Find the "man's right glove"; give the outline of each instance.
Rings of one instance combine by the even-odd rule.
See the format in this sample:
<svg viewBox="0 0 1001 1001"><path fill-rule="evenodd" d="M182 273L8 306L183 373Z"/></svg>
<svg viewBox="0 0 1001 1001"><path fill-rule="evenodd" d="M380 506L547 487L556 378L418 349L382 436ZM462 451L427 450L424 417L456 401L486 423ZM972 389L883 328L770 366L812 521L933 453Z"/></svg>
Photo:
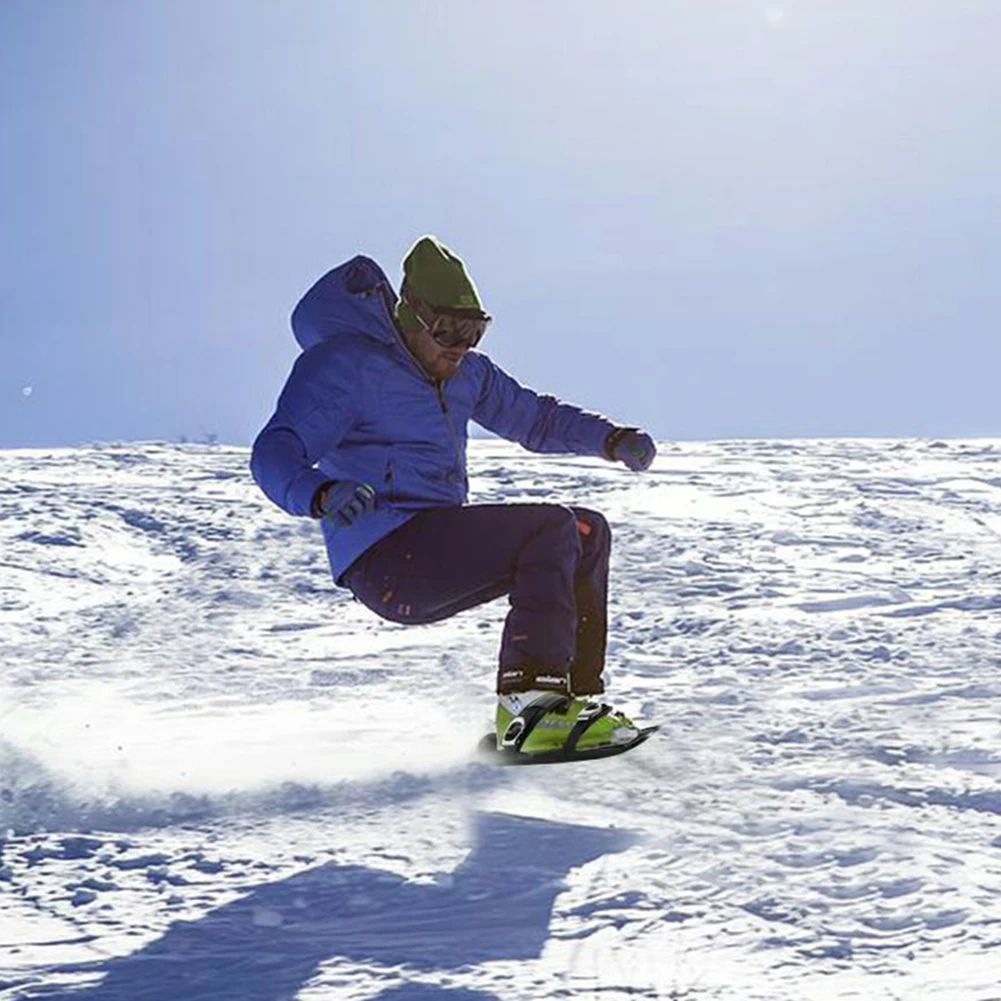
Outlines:
<svg viewBox="0 0 1001 1001"><path fill-rule="evenodd" d="M346 528L353 524L355 520L374 509L376 505L376 492L370 485L351 480L330 481L318 488L312 502L312 513L314 518L327 518Z"/></svg>

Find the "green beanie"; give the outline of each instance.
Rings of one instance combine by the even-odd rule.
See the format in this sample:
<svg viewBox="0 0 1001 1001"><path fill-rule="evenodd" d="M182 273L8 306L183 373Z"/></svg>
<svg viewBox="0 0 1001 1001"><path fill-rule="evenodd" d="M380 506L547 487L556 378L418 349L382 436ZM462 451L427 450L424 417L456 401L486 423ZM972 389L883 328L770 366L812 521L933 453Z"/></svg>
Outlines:
<svg viewBox="0 0 1001 1001"><path fill-rule="evenodd" d="M419 238L403 260L404 283L412 293L432 307L442 307L467 310L483 314L484 310L478 292L461 259L435 237L430 235Z"/></svg>

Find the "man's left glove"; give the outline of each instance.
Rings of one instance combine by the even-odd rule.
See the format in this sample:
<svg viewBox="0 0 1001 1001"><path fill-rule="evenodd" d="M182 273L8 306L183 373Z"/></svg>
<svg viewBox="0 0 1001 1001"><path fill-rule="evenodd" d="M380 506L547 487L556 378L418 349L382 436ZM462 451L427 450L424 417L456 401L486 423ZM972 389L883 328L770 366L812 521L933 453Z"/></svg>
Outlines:
<svg viewBox="0 0 1001 1001"><path fill-rule="evenodd" d="M341 480L325 483L317 490L312 503L312 513L314 518L327 518L345 527L350 526L356 520L376 507L376 492L370 485L351 480Z"/></svg>
<svg viewBox="0 0 1001 1001"><path fill-rule="evenodd" d="M617 428L606 436L604 448L606 458L612 461L622 461L630 470L641 471L648 469L656 455L656 446L651 436L637 428Z"/></svg>

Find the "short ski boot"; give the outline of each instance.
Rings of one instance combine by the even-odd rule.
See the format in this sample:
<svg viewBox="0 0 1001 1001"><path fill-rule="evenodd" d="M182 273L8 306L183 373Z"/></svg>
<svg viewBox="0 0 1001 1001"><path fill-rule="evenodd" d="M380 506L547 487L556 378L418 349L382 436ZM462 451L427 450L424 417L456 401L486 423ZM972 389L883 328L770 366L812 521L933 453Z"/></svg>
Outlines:
<svg viewBox="0 0 1001 1001"><path fill-rule="evenodd" d="M635 743L642 733L641 729L620 711L589 697L573 697L537 691L500 696L496 713L496 730L497 750L549 758L558 755L567 761L587 752L622 748Z"/></svg>

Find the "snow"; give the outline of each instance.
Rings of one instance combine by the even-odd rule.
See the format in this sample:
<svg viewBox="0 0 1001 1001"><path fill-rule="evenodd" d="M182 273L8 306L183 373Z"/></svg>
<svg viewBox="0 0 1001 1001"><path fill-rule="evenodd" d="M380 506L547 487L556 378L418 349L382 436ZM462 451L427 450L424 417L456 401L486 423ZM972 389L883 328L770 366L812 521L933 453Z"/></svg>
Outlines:
<svg viewBox="0 0 1001 1001"><path fill-rule="evenodd" d="M652 470L640 476L598 460L532 456L504 442L472 441L469 454L475 502L549 500L601 509L614 528L608 679L614 701L663 729L635 753L593 764L531 769L494 769L469 754L489 719L503 600L434 626L406 628L379 621L330 582L317 526L275 510L249 481L245 448L141 443L0 452L0 997L102 1001L404 999L706 998L723 1000L932 997L990 1001L1001 992L1001 441L832 440L665 443Z"/></svg>

